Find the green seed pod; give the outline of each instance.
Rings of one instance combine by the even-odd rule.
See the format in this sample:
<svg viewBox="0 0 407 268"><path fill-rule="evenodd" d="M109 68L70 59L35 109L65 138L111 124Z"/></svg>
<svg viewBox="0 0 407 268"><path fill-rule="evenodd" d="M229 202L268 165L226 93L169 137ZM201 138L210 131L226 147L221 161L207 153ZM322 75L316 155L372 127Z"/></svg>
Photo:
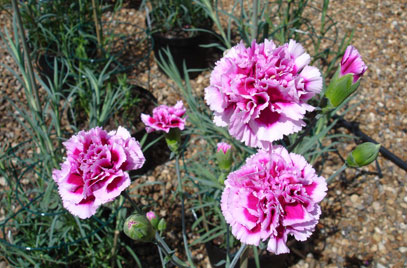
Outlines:
<svg viewBox="0 0 407 268"><path fill-rule="evenodd" d="M124 233L131 238L136 241L141 242L150 242L154 239L155 233L154 229L150 222L144 215L134 214L127 218L124 224L123 229Z"/></svg>
<svg viewBox="0 0 407 268"><path fill-rule="evenodd" d="M171 128L169 132L165 135L165 139L167 144L169 148L172 152L177 153L180 145L181 143L181 132L179 128Z"/></svg>
<svg viewBox="0 0 407 268"><path fill-rule="evenodd" d="M381 144L375 144L370 142L366 142L357 146L348 156L346 160L347 165L351 167L362 167L367 165L371 163L377 158L380 148Z"/></svg>

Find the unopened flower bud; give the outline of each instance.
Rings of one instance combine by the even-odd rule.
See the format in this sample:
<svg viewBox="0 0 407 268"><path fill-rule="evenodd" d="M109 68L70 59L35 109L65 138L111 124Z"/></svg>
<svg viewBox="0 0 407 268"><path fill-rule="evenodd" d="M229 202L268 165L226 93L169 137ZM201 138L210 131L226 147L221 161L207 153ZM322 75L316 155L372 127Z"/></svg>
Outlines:
<svg viewBox="0 0 407 268"><path fill-rule="evenodd" d="M156 215L153 211L150 211L146 213L146 216L147 218L155 229L157 229L158 222L159 220Z"/></svg>
<svg viewBox="0 0 407 268"><path fill-rule="evenodd" d="M178 128L171 128L167 134L165 135L165 139L167 144L169 148L172 152L177 153L180 145L181 143L181 130Z"/></svg>
<svg viewBox="0 0 407 268"><path fill-rule="evenodd" d="M377 158L380 148L380 144L376 144L369 142L365 142L365 143L358 145L349 155L346 160L347 165L351 167L362 167L367 165L371 163Z"/></svg>
<svg viewBox="0 0 407 268"><path fill-rule="evenodd" d="M157 228L159 232L160 230L160 232L165 230L167 226L166 224L166 220L165 222L164 218L161 218L159 222Z"/></svg>
<svg viewBox="0 0 407 268"><path fill-rule="evenodd" d="M123 229L124 233L131 238L136 241L141 242L151 242L155 236L155 232L153 227L149 220L143 215L135 214L133 214L127 218L124 224Z"/></svg>
<svg viewBox="0 0 407 268"><path fill-rule="evenodd" d="M350 45L351 46L348 46L345 52L341 61L340 68L340 76L343 76L347 74L351 74L353 77L353 83L356 83L364 73L367 69L367 67L363 61L357 49Z"/></svg>
<svg viewBox="0 0 407 268"><path fill-rule="evenodd" d="M217 144L217 151L216 156L219 168L223 171L227 171L226 172L230 171L232 163L231 145L228 144L224 142L221 142Z"/></svg>
<svg viewBox="0 0 407 268"><path fill-rule="evenodd" d="M342 59L340 66L338 70L333 77L324 95L328 98L331 107L337 107L356 90L360 83L360 78L364 73L367 69L367 68L357 50L352 46L348 46Z"/></svg>

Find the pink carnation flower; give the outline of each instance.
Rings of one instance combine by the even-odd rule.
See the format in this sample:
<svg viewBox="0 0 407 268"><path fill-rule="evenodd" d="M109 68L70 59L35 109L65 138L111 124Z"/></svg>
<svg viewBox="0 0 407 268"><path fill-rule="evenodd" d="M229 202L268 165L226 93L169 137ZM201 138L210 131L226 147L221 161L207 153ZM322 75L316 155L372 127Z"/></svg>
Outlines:
<svg viewBox="0 0 407 268"><path fill-rule="evenodd" d="M363 61L357 49L350 45L347 48L341 61L340 68L340 76L343 76L347 74L353 74L353 83L356 83L359 79L364 73L367 69L367 67Z"/></svg>
<svg viewBox="0 0 407 268"><path fill-rule="evenodd" d="M116 131L112 131L108 133L101 128L97 127L86 132L81 130L77 135L72 136L69 140L63 143L67 151L67 157L60 170L55 169L53 172L53 179L57 183L60 195L62 199L64 207L73 214L83 219L88 218L95 214L98 207L103 204L113 200L126 188L130 185L130 177L126 171L138 169L142 167L145 161L144 157L139 144L129 133L125 128L119 127Z"/></svg>
<svg viewBox="0 0 407 268"><path fill-rule="evenodd" d="M205 99L210 108L214 113L214 123L219 126L228 126L230 134L247 145L253 147L259 147L268 148L271 143L282 138L287 135L300 131L305 124L303 118L306 112L314 110L314 107L305 103L322 89L322 78L319 70L315 67L309 66L310 58L301 45L292 40L288 43L278 47L272 42L266 39L263 44L257 44L253 42L251 47L246 48L242 42L230 49L222 59L218 61L211 75L210 86L205 89Z"/></svg>
<svg viewBox="0 0 407 268"><path fill-rule="evenodd" d="M258 246L259 242L268 240L267 250L276 254L289 253L286 243L288 234L293 235L296 240L304 241L312 234L321 214L319 203L326 195L327 185L324 178L316 175L315 171L300 154L289 153L283 146L275 146L268 152L262 150L248 159L245 164L237 171L230 173L225 183L225 188L222 194L221 203L221 209L227 223L231 224L232 234L243 243Z"/></svg>
<svg viewBox="0 0 407 268"><path fill-rule="evenodd" d="M181 117L185 114L186 110L183 106L182 101L178 101L175 106L171 107L165 105L161 105L157 107L153 110L153 117L145 114L141 114L141 118L143 122L146 126L146 131L149 133L155 131L163 131L167 133L169 132L171 128L178 128L183 131L186 119Z"/></svg>
<svg viewBox="0 0 407 268"><path fill-rule="evenodd" d="M229 143L224 142L220 142L218 143L217 144L217 152L218 152L222 151L225 155L231 148L231 145L227 144Z"/></svg>

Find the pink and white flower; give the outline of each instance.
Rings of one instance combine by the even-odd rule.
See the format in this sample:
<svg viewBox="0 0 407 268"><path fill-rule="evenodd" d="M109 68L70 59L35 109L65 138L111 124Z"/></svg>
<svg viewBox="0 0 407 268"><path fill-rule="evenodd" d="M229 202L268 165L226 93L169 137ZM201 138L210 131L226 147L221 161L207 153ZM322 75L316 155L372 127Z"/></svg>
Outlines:
<svg viewBox="0 0 407 268"><path fill-rule="evenodd" d="M364 73L367 69L367 67L363 61L357 49L350 45L347 48L341 61L340 68L340 76L343 76L347 74L352 74L353 76L353 83L356 83L359 79Z"/></svg>
<svg viewBox="0 0 407 268"><path fill-rule="evenodd" d="M214 113L214 123L219 126L228 126L230 134L247 145L253 147L259 147L268 148L272 142L281 139L285 136L299 131L306 125L303 119L306 112L314 110L314 107L305 103L322 89L322 79L320 71L315 67L309 66L310 58L301 45L292 40L288 43L278 47L271 41L266 40L262 43L258 44L254 42L247 48L241 43L231 48L222 59L218 61L211 75L210 86L205 89L205 99L210 108Z"/></svg>
<svg viewBox="0 0 407 268"><path fill-rule="evenodd" d="M269 151L260 151L248 159L245 164L237 171L230 173L225 183L225 188L222 194L221 203L221 209L226 221L231 227L233 235L243 243L258 246L259 242L268 240L267 250L276 254L288 253L289 249L286 244L288 234L293 235L296 240L304 241L312 234L321 214L321 210L318 204L326 195L327 185L323 177L318 176L310 164L300 155L289 153L283 146L275 146Z"/></svg>
<svg viewBox="0 0 407 268"><path fill-rule="evenodd" d="M130 185L130 177L126 171L138 169L143 166L145 159L139 144L124 127L119 127L116 131L112 131L108 133L101 128L97 127L87 131L81 131L63 143L67 151L67 156L65 161L61 165L61 170L53 170L53 178L56 183L65 208L73 214L83 219L88 218L95 214L98 207L103 204L114 200L125 189Z"/></svg>
<svg viewBox="0 0 407 268"><path fill-rule="evenodd" d="M149 134L154 131L163 131L169 134L170 128L179 128L180 130L184 130L186 118L182 118L187 110L183 106L182 101L178 101L175 106L171 107L165 105L161 105L153 109L153 114L154 115L150 116L146 114L141 114L141 118L143 122L146 126L146 130Z"/></svg>

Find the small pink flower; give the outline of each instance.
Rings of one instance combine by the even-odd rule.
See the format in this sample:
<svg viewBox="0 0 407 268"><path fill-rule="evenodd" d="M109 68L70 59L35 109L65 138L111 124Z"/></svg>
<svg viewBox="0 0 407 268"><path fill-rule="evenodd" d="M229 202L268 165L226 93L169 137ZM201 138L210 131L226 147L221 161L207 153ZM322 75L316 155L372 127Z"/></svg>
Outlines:
<svg viewBox="0 0 407 268"><path fill-rule="evenodd" d="M218 144L217 142L217 152L222 151L225 155L227 152L227 151L231 149L231 145L230 145L227 143L223 142L219 142Z"/></svg>
<svg viewBox="0 0 407 268"><path fill-rule="evenodd" d="M138 169L143 166L145 159L139 144L124 127L119 127L116 131L112 131L108 133L101 128L97 127L86 132L81 131L63 143L67 151L67 156L65 162L61 163L61 170L53 169L53 179L57 183L60 195L62 199L64 207L73 214L83 219L88 218L95 214L98 207L103 204L113 200L126 188L130 185L130 177L126 171Z"/></svg>
<svg viewBox="0 0 407 268"><path fill-rule="evenodd" d="M231 135L249 146L268 148L272 142L281 139L285 136L299 131L306 125L303 119L306 112L313 111L314 107L305 103L322 89L322 78L318 69L308 65L311 57L306 53L301 45L292 40L288 43L278 47L273 42L266 39L263 43L258 44L254 42L247 48L241 43L231 48L222 59L218 61L211 75L210 86L205 89L205 99L210 108L214 113L214 121L216 125L225 127L227 126Z"/></svg>
<svg viewBox="0 0 407 268"><path fill-rule="evenodd" d="M363 61L357 49L350 45L347 48L341 61L340 70L340 76L343 76L347 74L353 74L353 83L356 83L359 79L364 73L367 69L367 67Z"/></svg>
<svg viewBox="0 0 407 268"><path fill-rule="evenodd" d="M146 216L148 219L150 221L155 218L156 218L156 214L152 211L150 211L146 213Z"/></svg>
<svg viewBox="0 0 407 268"><path fill-rule="evenodd" d="M237 171L230 173L225 183L225 188L222 194L221 203L221 209L226 221L231 227L232 232L237 239L246 244L258 246L259 242L268 240L267 250L276 254L288 253L289 249L286 244L288 234L293 235L296 240L304 241L312 234L321 214L319 203L326 195L327 187L325 179L317 175L315 171L300 154L289 153L283 146L275 146L268 152L262 150L248 159L245 164Z"/></svg>
<svg viewBox="0 0 407 268"><path fill-rule="evenodd" d="M186 119L181 117L185 114L186 110L183 106L182 101L178 101L175 106L171 107L165 105L161 105L157 107L153 110L153 117L145 114L141 114L141 118L143 122L146 126L146 131L149 133L155 131L163 131L169 134L170 128L178 128L183 131Z"/></svg>

